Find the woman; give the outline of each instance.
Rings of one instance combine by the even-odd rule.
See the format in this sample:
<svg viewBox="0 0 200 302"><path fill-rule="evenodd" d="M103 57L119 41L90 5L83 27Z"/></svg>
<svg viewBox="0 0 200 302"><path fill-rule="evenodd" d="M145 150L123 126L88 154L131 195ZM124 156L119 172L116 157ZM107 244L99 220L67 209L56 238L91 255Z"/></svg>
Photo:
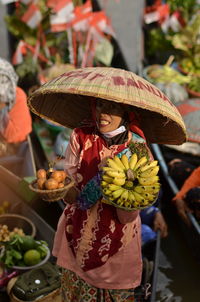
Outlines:
<svg viewBox="0 0 200 302"><path fill-rule="evenodd" d="M22 89L17 86L18 77L10 63L4 59L0 57L0 140L1 146L0 151L0 155L5 155L10 150L9 146L13 147L16 144L26 140L27 136L32 130L32 122L30 113L27 104L27 99L26 95Z"/></svg>
<svg viewBox="0 0 200 302"><path fill-rule="evenodd" d="M114 207L103 202L100 187L101 168L107 157L112 157L116 154L129 152L128 145L131 140L137 143L145 143L145 138L143 132L137 124L136 118L133 113L128 112L128 106L105 100L93 100L92 104L93 118L95 122L92 126L84 126L73 130L66 152L66 160L65 167L67 174L74 178L76 185L65 197L67 205L59 221L54 243L53 254L57 259L57 264L63 267L62 282L62 291L63 301L70 302L91 301L138 301L134 296L134 288L140 285L142 270L141 241L141 224L138 210L129 212Z"/></svg>

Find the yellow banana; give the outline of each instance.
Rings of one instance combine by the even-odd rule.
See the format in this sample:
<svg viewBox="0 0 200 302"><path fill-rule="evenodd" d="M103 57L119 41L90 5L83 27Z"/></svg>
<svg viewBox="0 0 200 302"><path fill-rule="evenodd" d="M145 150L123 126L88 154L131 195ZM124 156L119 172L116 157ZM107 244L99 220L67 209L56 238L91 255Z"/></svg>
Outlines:
<svg viewBox="0 0 200 302"><path fill-rule="evenodd" d="M156 198L156 196L150 193L146 193L148 192L141 194L145 199L145 200L150 201L154 201Z"/></svg>
<svg viewBox="0 0 200 302"><path fill-rule="evenodd" d="M115 177L113 180L113 184L117 185L122 186L125 184L125 180L127 180L125 178L121 178Z"/></svg>
<svg viewBox="0 0 200 302"><path fill-rule="evenodd" d="M103 188L108 186L108 183L106 181L102 180L101 183L101 187L103 187Z"/></svg>
<svg viewBox="0 0 200 302"><path fill-rule="evenodd" d="M125 170L125 167L122 162L120 158L116 155L115 155L113 159L115 163L119 166L120 166L123 171Z"/></svg>
<svg viewBox="0 0 200 302"><path fill-rule="evenodd" d="M108 184L108 187L107 188L112 191L117 191L115 190L121 189L121 186L120 186L113 184Z"/></svg>
<svg viewBox="0 0 200 302"><path fill-rule="evenodd" d="M128 198L132 205L136 200L135 197L132 191L129 191L129 197Z"/></svg>
<svg viewBox="0 0 200 302"><path fill-rule="evenodd" d="M108 190L110 189L104 188L103 189L103 193L108 196L111 195L112 191Z"/></svg>
<svg viewBox="0 0 200 302"><path fill-rule="evenodd" d="M149 169L141 173L140 172L140 177L146 177L144 178L148 177L151 177L157 175L159 170L159 166L155 166L155 167Z"/></svg>
<svg viewBox="0 0 200 302"><path fill-rule="evenodd" d="M153 184L158 183L159 179L159 177L157 176L152 176L154 177L144 178L140 177L138 178L138 182L143 186L155 185Z"/></svg>
<svg viewBox="0 0 200 302"><path fill-rule="evenodd" d="M124 153L121 158L121 162L122 162L126 170L130 169L129 168L129 162L128 158Z"/></svg>
<svg viewBox="0 0 200 302"><path fill-rule="evenodd" d="M140 158L137 162L133 170L135 171L145 164L146 164L147 160L147 158L148 157L144 156Z"/></svg>
<svg viewBox="0 0 200 302"><path fill-rule="evenodd" d="M113 159L109 158L107 160L107 165L111 168L118 171L122 171L123 173L124 170L121 166L116 163Z"/></svg>
<svg viewBox="0 0 200 302"><path fill-rule="evenodd" d="M149 169L150 168L151 168L155 167L158 163L158 161L156 160L152 160L154 161L149 162L145 165L142 167L141 167L140 171L143 172Z"/></svg>
<svg viewBox="0 0 200 302"><path fill-rule="evenodd" d="M124 172L113 170L108 170L110 171L106 171L106 174L111 177L125 178L126 176Z"/></svg>
<svg viewBox="0 0 200 302"><path fill-rule="evenodd" d="M122 194L124 191L124 189L122 188L119 189L115 191L112 191L112 193L111 197L113 197L115 199L119 198Z"/></svg>
<svg viewBox="0 0 200 302"><path fill-rule="evenodd" d="M145 200L143 196L141 194L134 191L133 192L133 193L135 197L136 202L138 202L140 204L144 202Z"/></svg>
<svg viewBox="0 0 200 302"><path fill-rule="evenodd" d="M118 198L116 202L118 205L122 206L124 203L124 201L120 198Z"/></svg>
<svg viewBox="0 0 200 302"><path fill-rule="evenodd" d="M124 202L124 206L128 208L131 207L131 204L129 200L128 200Z"/></svg>
<svg viewBox="0 0 200 302"><path fill-rule="evenodd" d="M103 180L108 183L113 183L113 178L108 176L109 175L103 174L102 177Z"/></svg>
<svg viewBox="0 0 200 302"><path fill-rule="evenodd" d="M132 155L129 161L129 165L130 169L134 170L132 169L134 169L136 164L138 160L138 157L136 153L132 154Z"/></svg>
<svg viewBox="0 0 200 302"><path fill-rule="evenodd" d="M128 195L128 190L123 190L125 191L121 194L121 198L124 202L127 201L129 194Z"/></svg>
<svg viewBox="0 0 200 302"><path fill-rule="evenodd" d="M102 170L105 172L110 171L116 171L116 169L110 168L112 167L105 166L103 168L102 166Z"/></svg>
<svg viewBox="0 0 200 302"><path fill-rule="evenodd" d="M144 192L150 193L154 193L154 194L159 192L160 188L160 185L144 186L138 185L136 186L135 186L133 190L139 193L146 193Z"/></svg>

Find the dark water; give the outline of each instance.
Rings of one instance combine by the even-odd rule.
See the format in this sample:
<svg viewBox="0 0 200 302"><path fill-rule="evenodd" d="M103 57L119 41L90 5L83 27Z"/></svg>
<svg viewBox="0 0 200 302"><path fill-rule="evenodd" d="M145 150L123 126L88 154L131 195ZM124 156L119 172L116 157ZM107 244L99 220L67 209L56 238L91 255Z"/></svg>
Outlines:
<svg viewBox="0 0 200 302"><path fill-rule="evenodd" d="M171 210L164 209L164 211L168 225L169 231L169 236L166 238L161 240L161 247L159 263L158 281L157 288L156 302L200 302L200 264L194 256L192 247L188 245L188 243L186 240L185 235L178 222L177 216L172 214Z"/></svg>

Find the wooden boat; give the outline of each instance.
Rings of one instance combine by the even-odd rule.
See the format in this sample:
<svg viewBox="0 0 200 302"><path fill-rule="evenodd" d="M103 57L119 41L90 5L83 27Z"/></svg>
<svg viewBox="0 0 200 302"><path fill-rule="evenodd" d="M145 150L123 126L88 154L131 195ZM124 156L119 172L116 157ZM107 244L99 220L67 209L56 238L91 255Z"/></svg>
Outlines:
<svg viewBox="0 0 200 302"><path fill-rule="evenodd" d="M33 149L31 141L30 136L28 136L27 140L21 143L20 144L17 150L16 154L2 157L0 157L0 165L4 166L6 168L11 171L18 176L22 178L36 175L36 169L33 152Z"/></svg>
<svg viewBox="0 0 200 302"><path fill-rule="evenodd" d="M33 222L36 228L36 234L35 238L39 240L45 240L48 244L51 251L52 249L53 241L55 232L54 228L47 223L34 209L27 204L27 202L20 193L18 189L20 178L4 167L0 165L0 180L1 178L0 187L1 192L0 197L0 206L4 201L8 201L10 205L8 211L8 213L18 214L26 217ZM10 301L4 288L0 288L0 301L6 301L4 302ZM50 260L54 263L54 258L51 254Z"/></svg>
<svg viewBox="0 0 200 302"><path fill-rule="evenodd" d="M161 176L164 180L170 191L172 198L179 190L174 179L173 179L169 173L168 167L167 163L172 159L176 158L180 158L188 161L193 164L199 164L199 157L188 153L184 155L182 152L166 147L165 146L161 147L156 144L151 145L155 158L159 161L159 163L161 170ZM192 249L194 255L200 262L200 256L199 252L200 248L200 226L192 213L187 213L188 217L190 221L191 226L189 227L183 222L181 218L177 215L177 220L179 223L179 225L182 230L187 243Z"/></svg>

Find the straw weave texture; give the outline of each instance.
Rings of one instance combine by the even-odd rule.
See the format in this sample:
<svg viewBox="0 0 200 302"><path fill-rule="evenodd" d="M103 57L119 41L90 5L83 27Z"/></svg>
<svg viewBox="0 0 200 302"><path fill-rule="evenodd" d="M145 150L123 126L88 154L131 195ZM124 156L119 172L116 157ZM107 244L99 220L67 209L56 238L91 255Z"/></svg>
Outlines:
<svg viewBox="0 0 200 302"><path fill-rule="evenodd" d="M77 127L83 119L91 117L90 101L93 97L121 103L132 106L133 111L139 112L141 117L141 126L149 142L154 143L182 144L186 139L186 132L184 123L182 118L176 107L170 101L159 89L144 79L129 71L115 68L101 67L91 67L80 69L72 70L48 82L42 86L31 95L28 101L30 108L34 113L51 121L71 128Z"/></svg>

